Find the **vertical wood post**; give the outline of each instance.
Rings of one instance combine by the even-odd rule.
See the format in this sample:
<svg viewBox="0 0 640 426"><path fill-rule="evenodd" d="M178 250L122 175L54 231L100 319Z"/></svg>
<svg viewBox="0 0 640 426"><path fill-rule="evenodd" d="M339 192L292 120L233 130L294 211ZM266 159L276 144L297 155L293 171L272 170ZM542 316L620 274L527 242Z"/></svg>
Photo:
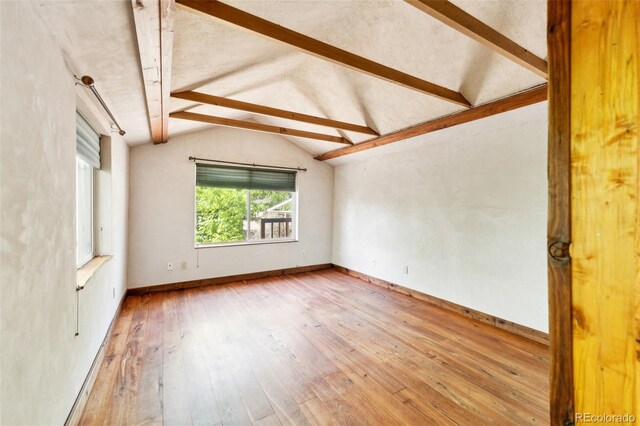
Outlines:
<svg viewBox="0 0 640 426"><path fill-rule="evenodd" d="M571 260L568 249L571 241L571 210L570 197L571 169L570 165L571 127L571 1L552 0L548 2L548 37L549 95L548 174L549 183L548 255L550 356L550 417L552 425L570 425L574 418L573 389L571 267Z"/></svg>

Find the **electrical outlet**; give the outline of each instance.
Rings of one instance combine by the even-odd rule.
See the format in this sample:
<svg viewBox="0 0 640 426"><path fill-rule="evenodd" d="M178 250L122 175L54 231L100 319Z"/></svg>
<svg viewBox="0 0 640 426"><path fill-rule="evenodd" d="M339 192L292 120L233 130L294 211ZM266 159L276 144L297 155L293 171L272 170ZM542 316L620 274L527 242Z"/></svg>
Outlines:
<svg viewBox="0 0 640 426"><path fill-rule="evenodd" d="M404 274L408 274L409 272L409 268L408 266L404 266Z"/></svg>
<svg viewBox="0 0 640 426"><path fill-rule="evenodd" d="M115 299L115 288L112 288L112 298Z"/></svg>
<svg viewBox="0 0 640 426"><path fill-rule="evenodd" d="M187 269L187 265L188 266L186 261L182 261L181 264L181 268L182 270L186 270Z"/></svg>
<svg viewBox="0 0 640 426"><path fill-rule="evenodd" d="M167 271L173 271L173 264L172 262L168 262L167 265Z"/></svg>
<svg viewBox="0 0 640 426"><path fill-rule="evenodd" d="M373 259L372 262L372 267L375 268L376 266L376 259Z"/></svg>
<svg viewBox="0 0 640 426"><path fill-rule="evenodd" d="M304 249L301 251L301 256L304 257L306 256L306 253Z"/></svg>

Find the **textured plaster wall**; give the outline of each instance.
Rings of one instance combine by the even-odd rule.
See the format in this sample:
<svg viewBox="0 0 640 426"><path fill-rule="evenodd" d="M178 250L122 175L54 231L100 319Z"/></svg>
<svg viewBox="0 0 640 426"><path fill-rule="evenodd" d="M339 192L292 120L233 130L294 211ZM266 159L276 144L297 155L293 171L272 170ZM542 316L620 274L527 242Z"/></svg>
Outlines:
<svg viewBox="0 0 640 426"><path fill-rule="evenodd" d="M102 229L101 252L115 256L96 275L79 294L79 310L76 309L75 220L75 119L77 95L72 73L68 68L61 52L35 14L31 2L2 1L0 5L1 68L0 135L0 235L0 345L2 357L0 364L0 424L17 425L63 424L78 394L126 287L126 244L128 184L128 148L120 136L103 140L104 168L96 176L100 209L109 213L97 215L97 223ZM77 314L79 322L79 335L75 336Z"/></svg>
<svg viewBox="0 0 640 426"><path fill-rule="evenodd" d="M403 142L406 149L398 152L372 151L364 161L337 166L335 171L333 263L543 331L548 329L546 254L547 183L546 177L547 115L546 103L532 106Z"/></svg>
<svg viewBox="0 0 640 426"><path fill-rule="evenodd" d="M137 287L270 270L331 262L333 167L315 160L306 152L278 136L219 127L174 137L165 145L146 144L131 148L130 179L131 202L130 206L129 265L129 287ZM286 243L194 249L194 201L195 167L188 156L252 163L309 168L307 172L298 172L299 242ZM167 271L167 262L174 262L174 271ZM187 262L187 269L180 268L182 262Z"/></svg>

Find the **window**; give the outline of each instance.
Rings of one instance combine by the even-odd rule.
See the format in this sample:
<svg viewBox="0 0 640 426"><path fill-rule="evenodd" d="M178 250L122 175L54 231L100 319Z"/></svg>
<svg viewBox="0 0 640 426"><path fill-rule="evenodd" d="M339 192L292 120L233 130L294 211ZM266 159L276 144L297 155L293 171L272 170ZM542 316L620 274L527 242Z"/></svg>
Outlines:
<svg viewBox="0 0 640 426"><path fill-rule="evenodd" d="M94 241L93 237L94 229L93 225L94 187L93 177L94 169L100 169L100 142L99 135L95 132L81 115L77 113L76 118L76 235L76 261L78 269L94 257Z"/></svg>
<svg viewBox="0 0 640 426"><path fill-rule="evenodd" d="M250 168L196 164L195 213L195 242L197 246L231 243L248 243L274 241L290 241L296 239L296 206L297 202L296 183L296 173L292 171L271 170L256 168Z"/></svg>

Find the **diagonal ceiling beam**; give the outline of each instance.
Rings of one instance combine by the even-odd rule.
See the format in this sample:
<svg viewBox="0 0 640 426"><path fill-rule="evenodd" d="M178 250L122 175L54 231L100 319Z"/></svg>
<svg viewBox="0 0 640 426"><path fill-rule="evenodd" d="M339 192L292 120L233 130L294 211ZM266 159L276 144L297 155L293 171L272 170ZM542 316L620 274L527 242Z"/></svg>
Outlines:
<svg viewBox="0 0 640 426"><path fill-rule="evenodd" d="M346 139L341 137L299 130L246 121L225 118L183 111L171 113L169 117L219 125L223 126L276 134L287 136L294 136L331 142L351 145L352 143Z"/></svg>
<svg viewBox="0 0 640 426"><path fill-rule="evenodd" d="M168 142L168 124L173 38L173 22L174 0L131 0L141 63L152 140L154 144Z"/></svg>
<svg viewBox="0 0 640 426"><path fill-rule="evenodd" d="M324 161L371 149L450 127L498 114L547 100L547 84L495 101L476 107L429 121L347 147L328 152L314 158L317 160Z"/></svg>
<svg viewBox="0 0 640 426"><path fill-rule="evenodd" d="M402 72L304 35L215 0L204 1L196 0L176 0L177 3L199 12L228 22L297 48L321 58L332 62L423 93L466 107L470 107L470 103L460 93Z"/></svg>
<svg viewBox="0 0 640 426"><path fill-rule="evenodd" d="M548 79L547 62L540 58L453 4L446 0L405 0L406 2L434 18L471 38L531 71L543 78Z"/></svg>
<svg viewBox="0 0 640 426"><path fill-rule="evenodd" d="M373 135L379 135L374 130L368 127L304 114L260 105L197 92L190 91L172 93L171 97L212 105L245 111L263 115L278 117L291 120L345 130Z"/></svg>

